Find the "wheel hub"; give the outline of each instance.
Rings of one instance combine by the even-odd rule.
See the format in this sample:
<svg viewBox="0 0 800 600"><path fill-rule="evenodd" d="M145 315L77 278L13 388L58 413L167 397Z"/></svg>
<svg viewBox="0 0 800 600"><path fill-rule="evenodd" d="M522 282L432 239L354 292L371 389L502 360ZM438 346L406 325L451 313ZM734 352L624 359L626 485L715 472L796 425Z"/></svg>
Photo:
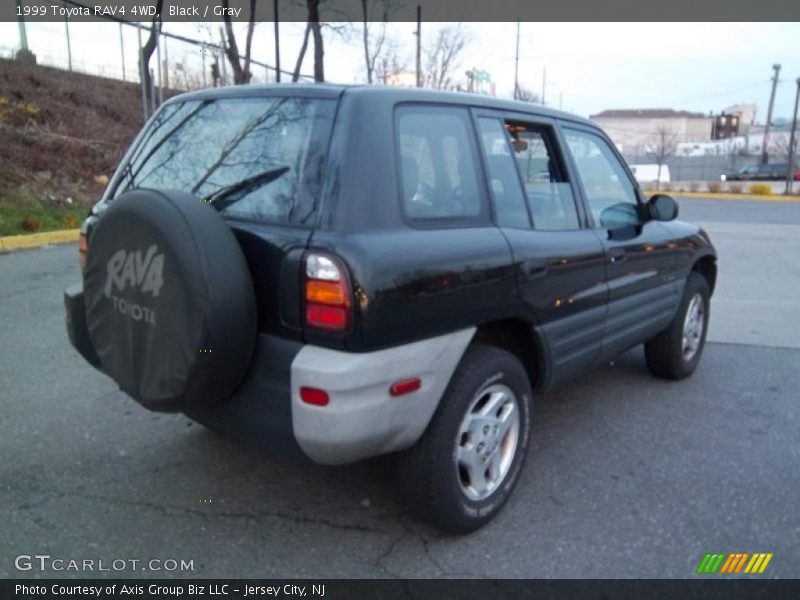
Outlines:
<svg viewBox="0 0 800 600"><path fill-rule="evenodd" d="M697 293L692 298L688 305L684 322L682 338L682 354L685 361L691 361L699 350L704 330L705 314L704 302L701 294Z"/></svg>
<svg viewBox="0 0 800 600"><path fill-rule="evenodd" d="M508 473L517 450L519 435L519 406L515 393L503 384L495 384L478 393L471 404L462 421L456 443L455 453L458 480L463 493L472 500L483 500L492 494L500 485Z"/></svg>

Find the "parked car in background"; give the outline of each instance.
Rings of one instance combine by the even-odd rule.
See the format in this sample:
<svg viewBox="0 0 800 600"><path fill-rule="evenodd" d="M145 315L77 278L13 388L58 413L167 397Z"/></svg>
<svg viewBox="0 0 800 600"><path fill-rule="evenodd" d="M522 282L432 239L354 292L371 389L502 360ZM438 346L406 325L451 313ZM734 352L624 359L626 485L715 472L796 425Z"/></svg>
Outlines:
<svg viewBox="0 0 800 600"><path fill-rule="evenodd" d="M761 165L749 165L741 168L734 172L722 174L719 178L723 181L781 181L786 179L787 173L789 166L785 163L770 163ZM800 168L794 174L794 181L800 181Z"/></svg>

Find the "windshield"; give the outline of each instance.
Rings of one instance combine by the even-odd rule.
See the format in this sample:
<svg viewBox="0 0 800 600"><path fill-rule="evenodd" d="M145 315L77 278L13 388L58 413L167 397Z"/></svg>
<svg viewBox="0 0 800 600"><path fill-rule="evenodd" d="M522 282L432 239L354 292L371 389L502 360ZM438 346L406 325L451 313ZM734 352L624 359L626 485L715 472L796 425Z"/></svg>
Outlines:
<svg viewBox="0 0 800 600"><path fill-rule="evenodd" d="M156 116L126 165L112 197L135 188L178 189L206 198L227 194L228 190L237 190L236 196L219 206L223 214L259 220L298 224L308 223L315 210L321 186L321 167L327 148L336 101L323 99L276 97L253 97L189 101L167 105ZM249 180L256 181L258 185L236 185ZM260 177L264 173L275 173L272 177Z"/></svg>

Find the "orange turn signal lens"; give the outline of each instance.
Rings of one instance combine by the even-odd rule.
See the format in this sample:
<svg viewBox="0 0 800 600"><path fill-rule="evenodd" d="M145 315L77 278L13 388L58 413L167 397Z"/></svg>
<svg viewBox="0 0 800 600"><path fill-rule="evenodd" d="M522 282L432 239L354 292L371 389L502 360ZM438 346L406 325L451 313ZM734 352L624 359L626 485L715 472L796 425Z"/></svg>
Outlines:
<svg viewBox="0 0 800 600"><path fill-rule="evenodd" d="M310 280L306 282L306 300L310 302L329 305L340 306L346 306L348 298L340 282L335 282Z"/></svg>

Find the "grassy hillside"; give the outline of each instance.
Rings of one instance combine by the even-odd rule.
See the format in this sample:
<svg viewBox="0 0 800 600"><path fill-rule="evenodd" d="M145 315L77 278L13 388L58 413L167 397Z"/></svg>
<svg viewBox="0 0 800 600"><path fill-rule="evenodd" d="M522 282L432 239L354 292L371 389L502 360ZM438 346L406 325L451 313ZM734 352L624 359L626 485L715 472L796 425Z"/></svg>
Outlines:
<svg viewBox="0 0 800 600"><path fill-rule="evenodd" d="M108 177L142 124L138 85L45 67L23 65L11 60L0 59L0 235L76 227L92 203L98 199Z"/></svg>

